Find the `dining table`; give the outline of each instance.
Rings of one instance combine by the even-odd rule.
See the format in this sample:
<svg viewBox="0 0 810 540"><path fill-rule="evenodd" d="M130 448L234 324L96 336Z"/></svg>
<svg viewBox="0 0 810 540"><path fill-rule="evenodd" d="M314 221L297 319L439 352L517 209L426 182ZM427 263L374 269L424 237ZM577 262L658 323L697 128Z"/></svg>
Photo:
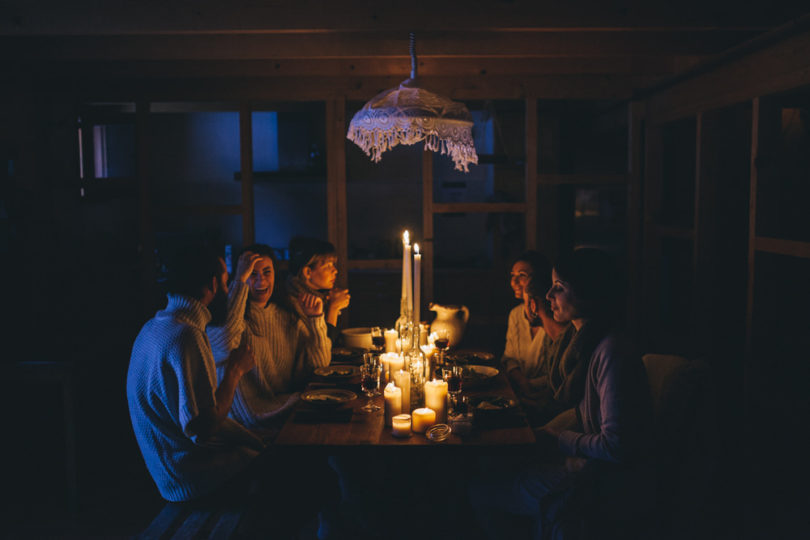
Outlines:
<svg viewBox="0 0 810 540"><path fill-rule="evenodd" d="M460 434L452 431L446 439L436 442L428 438L424 433L412 432L408 437L399 437L392 435L392 426L385 426L384 399L382 394L369 398L360 391L359 376L339 383L315 379L308 388L340 388L352 390L358 397L342 406L341 410L321 415L304 415L313 411L307 409L307 403L299 402L298 409L291 414L282 427L274 443L276 447L333 450L348 449L357 447L392 448L440 448L479 451L488 449L502 451L531 449L535 443L535 436L505 375L500 371L483 386L469 390L463 389L462 393L471 403L477 398L504 398L515 405L503 414L482 414L480 423L473 410L471 428ZM360 409L370 399L380 408L372 412L367 412Z"/></svg>

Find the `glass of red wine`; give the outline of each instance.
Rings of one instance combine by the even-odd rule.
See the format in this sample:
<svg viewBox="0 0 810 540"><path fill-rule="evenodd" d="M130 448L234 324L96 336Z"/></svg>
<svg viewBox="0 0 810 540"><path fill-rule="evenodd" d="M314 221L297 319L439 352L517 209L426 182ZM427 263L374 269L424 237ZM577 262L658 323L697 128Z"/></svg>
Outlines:
<svg viewBox="0 0 810 540"><path fill-rule="evenodd" d="M379 353L383 352L385 345L385 338L381 328L379 327L371 327L370 329L372 344L375 351Z"/></svg>
<svg viewBox="0 0 810 540"><path fill-rule="evenodd" d="M439 364L443 366L445 363L445 351L449 348L450 336L450 331L445 328L441 328L436 330L436 334L437 336L434 341L434 345L439 352Z"/></svg>
<svg viewBox="0 0 810 540"><path fill-rule="evenodd" d="M373 399L379 387L380 377L380 370L378 365L373 360L361 366L361 387L368 399L367 403L360 410L370 413L379 410L379 406L373 403Z"/></svg>

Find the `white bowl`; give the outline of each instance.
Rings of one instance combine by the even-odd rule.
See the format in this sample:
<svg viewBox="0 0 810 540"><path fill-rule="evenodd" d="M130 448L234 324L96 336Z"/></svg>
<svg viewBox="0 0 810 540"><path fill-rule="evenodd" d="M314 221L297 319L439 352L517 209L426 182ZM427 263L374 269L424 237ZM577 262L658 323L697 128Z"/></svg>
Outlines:
<svg viewBox="0 0 810 540"><path fill-rule="evenodd" d="M345 347L365 348L370 349L372 346L371 332L369 327L359 327L355 328L350 328L342 330L343 339Z"/></svg>

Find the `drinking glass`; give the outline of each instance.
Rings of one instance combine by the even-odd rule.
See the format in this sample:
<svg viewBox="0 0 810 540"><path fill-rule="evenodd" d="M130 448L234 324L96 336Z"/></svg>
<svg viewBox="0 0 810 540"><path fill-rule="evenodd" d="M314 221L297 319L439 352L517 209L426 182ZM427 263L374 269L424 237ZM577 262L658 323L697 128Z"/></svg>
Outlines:
<svg viewBox="0 0 810 540"><path fill-rule="evenodd" d="M384 335L380 327L371 327L370 330L372 342L373 347L375 351L379 353L383 352L385 345L385 340Z"/></svg>
<svg viewBox="0 0 810 540"><path fill-rule="evenodd" d="M447 384L450 397L451 410L455 415L458 403L462 390L462 367L456 364L453 364L442 369L443 378Z"/></svg>
<svg viewBox="0 0 810 540"><path fill-rule="evenodd" d="M381 371L376 363L370 362L361 366L361 387L368 399L367 403L360 409L365 412L371 412L381 409L378 405L374 404L372 400L379 388L380 376Z"/></svg>
<svg viewBox="0 0 810 540"><path fill-rule="evenodd" d="M434 345L439 353L439 364L443 366L445 363L445 353L449 347L450 335L450 331L445 328L441 328L436 330L437 336L434 341Z"/></svg>

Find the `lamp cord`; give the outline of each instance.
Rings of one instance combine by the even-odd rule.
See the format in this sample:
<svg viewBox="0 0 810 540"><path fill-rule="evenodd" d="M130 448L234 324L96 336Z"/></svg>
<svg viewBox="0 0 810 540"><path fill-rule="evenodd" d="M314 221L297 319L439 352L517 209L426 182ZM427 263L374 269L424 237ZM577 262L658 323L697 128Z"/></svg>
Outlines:
<svg viewBox="0 0 810 540"><path fill-rule="evenodd" d="M409 50L411 58L411 70L410 79L415 80L417 76L417 64L415 46L415 36L414 32L409 32Z"/></svg>

